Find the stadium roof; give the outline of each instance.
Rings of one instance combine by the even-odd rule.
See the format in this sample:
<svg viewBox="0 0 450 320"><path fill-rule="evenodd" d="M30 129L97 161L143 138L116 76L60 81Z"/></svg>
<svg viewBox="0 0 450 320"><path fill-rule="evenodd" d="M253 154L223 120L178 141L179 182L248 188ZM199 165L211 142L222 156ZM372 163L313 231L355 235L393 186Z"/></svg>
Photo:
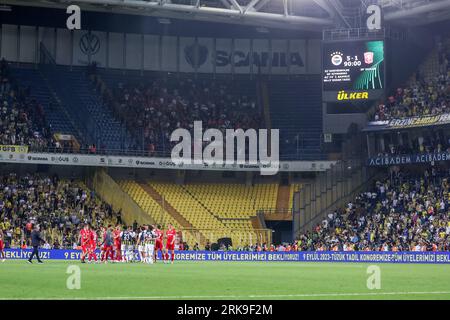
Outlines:
<svg viewBox="0 0 450 320"><path fill-rule="evenodd" d="M383 8L384 20L389 23L397 23L412 26L424 25L441 21L450 20L450 0L149 0L79 0L75 1L65 0L35 0L32 5L37 6L57 8L65 8L71 4L78 4L84 10L132 14L165 18L182 19L226 23L283 29L287 29L319 31L332 28L356 28L365 26L364 18L367 7L372 4L378 4ZM3 4L22 5L30 6L30 1L22 0L3 0Z"/></svg>

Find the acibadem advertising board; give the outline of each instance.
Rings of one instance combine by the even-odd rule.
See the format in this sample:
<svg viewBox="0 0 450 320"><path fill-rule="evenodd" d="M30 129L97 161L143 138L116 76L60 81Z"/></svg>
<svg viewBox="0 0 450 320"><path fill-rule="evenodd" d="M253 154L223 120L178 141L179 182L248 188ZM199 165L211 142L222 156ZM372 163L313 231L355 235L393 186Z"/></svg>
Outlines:
<svg viewBox="0 0 450 320"><path fill-rule="evenodd" d="M322 72L323 100L326 102L341 102L368 101L378 99L383 95L385 86L384 73L385 75L385 61L384 42L380 40L375 41L351 41L327 42L323 43L323 68Z"/></svg>

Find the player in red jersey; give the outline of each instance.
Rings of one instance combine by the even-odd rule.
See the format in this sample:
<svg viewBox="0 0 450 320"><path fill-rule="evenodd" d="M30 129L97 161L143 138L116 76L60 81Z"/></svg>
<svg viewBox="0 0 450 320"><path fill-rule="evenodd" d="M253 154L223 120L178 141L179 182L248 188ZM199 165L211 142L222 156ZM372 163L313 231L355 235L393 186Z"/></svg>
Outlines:
<svg viewBox="0 0 450 320"><path fill-rule="evenodd" d="M79 239L82 251L81 258L81 262L84 263L85 263L85 259L89 249L90 249L90 241L91 237L89 225L87 224L85 224L83 228L80 232L80 234Z"/></svg>
<svg viewBox="0 0 450 320"><path fill-rule="evenodd" d="M167 262L169 258L168 255L169 250L171 253L171 262L173 265L174 261L174 251L175 243L176 231L171 224L168 225L168 229L166 232L166 238L167 236L166 245L166 258Z"/></svg>
<svg viewBox="0 0 450 320"><path fill-rule="evenodd" d="M121 232L120 227L121 226L117 225L113 232L114 244L114 260L118 262L119 262L122 260L121 251L121 239L120 234Z"/></svg>
<svg viewBox="0 0 450 320"><path fill-rule="evenodd" d="M97 246L98 236L96 231L92 229L90 235L90 241L89 246L90 244L89 252L89 256L88 261L91 262L93 258L96 263L97 261L97 256L95 250L96 252Z"/></svg>
<svg viewBox="0 0 450 320"><path fill-rule="evenodd" d="M4 242L4 237L2 229L0 229L0 256L2 260L0 261L4 262L5 260L4 245L5 247Z"/></svg>
<svg viewBox="0 0 450 320"><path fill-rule="evenodd" d="M158 255L159 250L161 253L162 260L165 261L165 252L164 248L163 243L164 232L161 230L161 226L159 224L154 230L157 236L155 243L154 258L154 262L156 263Z"/></svg>

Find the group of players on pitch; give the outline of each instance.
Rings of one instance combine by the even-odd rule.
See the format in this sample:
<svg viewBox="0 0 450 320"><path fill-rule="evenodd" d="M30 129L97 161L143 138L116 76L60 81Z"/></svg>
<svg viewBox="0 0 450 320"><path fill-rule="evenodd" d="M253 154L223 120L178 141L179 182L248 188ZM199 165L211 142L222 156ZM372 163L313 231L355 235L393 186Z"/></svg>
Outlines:
<svg viewBox="0 0 450 320"><path fill-rule="evenodd" d="M82 250L81 257L81 262L85 263L87 258L89 262L98 262L96 251L99 245L101 252L100 261L106 263L110 260L112 262L135 262L135 251L137 248L139 255L139 261L143 263L153 264L157 259L159 251L164 263L169 262L169 251L171 255L171 262L173 265L174 259L174 255L176 232L173 225L169 224L168 229L165 233L161 230L161 226L149 225L144 225L138 229L139 233L133 231L132 227L124 227L122 231L120 225L114 228L110 225L107 227L100 227L100 237L96 230L92 229L89 224L85 224L80 232L79 241ZM163 243L165 237L166 245L165 250Z"/></svg>

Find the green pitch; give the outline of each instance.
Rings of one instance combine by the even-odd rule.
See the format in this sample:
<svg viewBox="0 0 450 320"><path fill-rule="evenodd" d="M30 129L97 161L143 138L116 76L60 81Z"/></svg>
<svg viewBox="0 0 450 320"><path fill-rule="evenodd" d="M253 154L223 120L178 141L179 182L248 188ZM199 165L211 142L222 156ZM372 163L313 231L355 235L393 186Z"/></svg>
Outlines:
<svg viewBox="0 0 450 320"><path fill-rule="evenodd" d="M47 261L42 266L35 263L32 266L21 260L10 260L0 264L0 299L198 299L338 299L450 299L450 265L406 265L378 264L381 270L381 290L371 290L367 289L367 270L368 264L271 262L272 263L250 262L178 262L173 265L166 265L159 263L154 265L134 264L106 264L93 265L76 262ZM69 276L66 272L69 265L79 266L81 273L81 289L69 290L66 284Z"/></svg>

